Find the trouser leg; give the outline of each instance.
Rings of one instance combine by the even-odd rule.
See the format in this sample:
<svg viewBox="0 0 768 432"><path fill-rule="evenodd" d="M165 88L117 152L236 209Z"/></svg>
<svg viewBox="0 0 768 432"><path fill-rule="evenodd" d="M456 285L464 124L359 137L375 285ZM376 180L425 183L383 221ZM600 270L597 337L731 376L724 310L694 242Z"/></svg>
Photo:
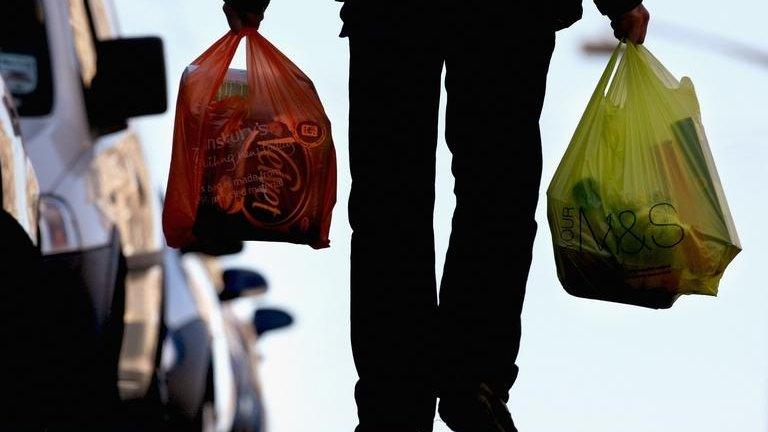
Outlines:
<svg viewBox="0 0 768 432"><path fill-rule="evenodd" d="M436 49L423 40L353 35L350 39L351 55L350 90L350 160L353 183L349 206L350 221L353 229L351 265L351 325L353 354L359 377L356 393L361 430L387 430L392 427L407 430L432 431L435 401L431 372L434 364L433 348L434 326L437 303L436 294L433 222L435 159L440 83L443 62Z"/></svg>
<svg viewBox="0 0 768 432"><path fill-rule="evenodd" d="M537 224L534 215L538 199L542 164L539 119L544 97L547 71L554 43L554 34L545 30L510 32L503 35L475 28L451 42L446 61L448 102L446 139L453 154L452 166L457 204L440 293L440 320L444 371L442 385L447 388L465 383L486 382L505 400L517 374L516 362L521 334L520 320Z"/></svg>

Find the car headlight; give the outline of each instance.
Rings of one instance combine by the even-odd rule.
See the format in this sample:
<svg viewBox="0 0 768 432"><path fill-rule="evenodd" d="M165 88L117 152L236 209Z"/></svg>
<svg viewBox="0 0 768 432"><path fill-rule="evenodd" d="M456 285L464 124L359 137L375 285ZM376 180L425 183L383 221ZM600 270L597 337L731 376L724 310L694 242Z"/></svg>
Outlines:
<svg viewBox="0 0 768 432"><path fill-rule="evenodd" d="M42 195L40 202L40 219L39 223L41 242L41 247L44 255L48 255L74 251L79 248L81 241L79 232L72 212L66 202L59 198L49 195Z"/></svg>

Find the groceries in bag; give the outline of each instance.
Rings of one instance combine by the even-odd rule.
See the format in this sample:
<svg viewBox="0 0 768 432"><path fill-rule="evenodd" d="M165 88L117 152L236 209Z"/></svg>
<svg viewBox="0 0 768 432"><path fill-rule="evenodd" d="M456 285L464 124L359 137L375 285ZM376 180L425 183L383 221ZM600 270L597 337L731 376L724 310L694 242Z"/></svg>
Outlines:
<svg viewBox="0 0 768 432"><path fill-rule="evenodd" d="M681 294L716 295L720 280L726 268L741 249L736 231L704 132L695 91L690 79L677 80L644 47L630 44L617 47L548 189L548 215L559 278L566 290L576 296L655 308L669 308Z"/></svg>
<svg viewBox="0 0 768 432"><path fill-rule="evenodd" d="M187 69L182 80L174 141L174 151L164 215L164 226L169 244L176 247L187 247L196 242L231 239L292 242L319 248L327 247L332 210L336 199L336 175L335 156L330 125L311 82L301 71L255 31L245 30L248 41L248 71L228 68L241 37L231 32Z"/></svg>

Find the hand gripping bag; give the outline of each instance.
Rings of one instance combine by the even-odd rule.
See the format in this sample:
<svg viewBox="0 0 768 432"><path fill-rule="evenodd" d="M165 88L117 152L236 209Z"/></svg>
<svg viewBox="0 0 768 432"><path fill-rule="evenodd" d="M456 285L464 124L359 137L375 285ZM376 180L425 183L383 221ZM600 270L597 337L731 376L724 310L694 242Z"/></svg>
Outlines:
<svg viewBox="0 0 768 432"><path fill-rule="evenodd" d="M655 308L669 308L681 294L716 295L719 282L727 266L741 250L739 241L702 125L696 94L691 79L676 80L644 46L620 44L615 51L593 95L548 189L548 215L559 278L566 291L576 296Z"/></svg>
<svg viewBox="0 0 768 432"><path fill-rule="evenodd" d="M254 29L245 29L240 34L229 32L189 66L182 77L177 105L172 160L163 215L164 232L169 245L178 248L229 240L250 240L277 241L311 245L314 249L328 247L332 210L336 201L336 162L330 124L312 82L288 59ZM242 38L247 40L247 71L228 69Z"/></svg>

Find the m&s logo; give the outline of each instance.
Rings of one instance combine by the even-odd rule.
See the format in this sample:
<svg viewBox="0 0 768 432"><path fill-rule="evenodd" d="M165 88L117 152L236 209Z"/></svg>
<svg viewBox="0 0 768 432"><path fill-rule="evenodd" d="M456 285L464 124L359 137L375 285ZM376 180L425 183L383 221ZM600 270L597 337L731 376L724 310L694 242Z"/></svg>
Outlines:
<svg viewBox="0 0 768 432"><path fill-rule="evenodd" d="M675 248L682 243L686 236L685 229L679 223L677 209L670 203L662 202L650 206L647 211L623 210L605 215L592 210L587 210L581 207L562 207L560 214L560 240L564 247L582 252L586 246L590 248L596 247L598 251L607 251L615 256L624 255L635 255L656 250Z"/></svg>

